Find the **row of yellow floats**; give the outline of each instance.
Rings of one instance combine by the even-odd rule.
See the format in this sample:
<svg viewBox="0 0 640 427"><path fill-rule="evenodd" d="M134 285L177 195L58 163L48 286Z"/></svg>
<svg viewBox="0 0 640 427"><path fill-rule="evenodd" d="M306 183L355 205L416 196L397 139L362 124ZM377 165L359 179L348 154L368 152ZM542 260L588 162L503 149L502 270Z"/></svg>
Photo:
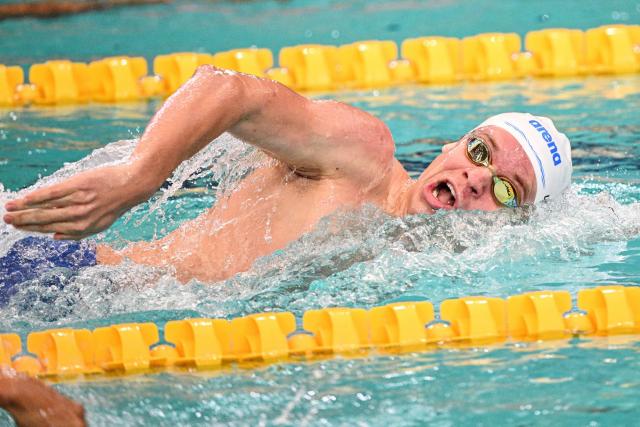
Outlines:
<svg viewBox="0 0 640 427"><path fill-rule="evenodd" d="M190 78L198 66L207 64L274 79L296 90L323 90L370 87L412 82L433 83L510 79L528 76L554 77L590 74L631 73L640 71L640 25L609 25L584 31L569 29L550 29L529 32L525 38L525 51L521 51L521 37L514 33L487 33L461 39L444 37L424 37L404 40L401 46L401 59L398 59L398 46L392 41L365 41L341 46L305 45L282 48L279 54L279 68L273 68L273 54L267 49L241 49L213 54L181 53L157 56L153 62L154 75L149 76L147 62L143 57L110 57L86 64L64 60L56 60L32 65L29 70L29 83L24 83L22 67L0 65L0 105L79 103L86 101L113 102L143 99L156 96L168 96Z"/></svg>
<svg viewBox="0 0 640 427"><path fill-rule="evenodd" d="M29 333L26 348L31 354L22 353L21 338L15 334L0 334L0 365L8 365L19 371L38 376L65 378L80 375L109 374L113 375L178 367L209 369L233 362L254 366L258 363L304 358L325 357L335 354L358 354L374 349L381 353L419 351L442 347L477 346L503 342L508 339L519 341L559 339L588 335L636 334L640 332L640 287L604 286L580 290L577 299L577 308L573 308L570 294L565 291L541 291L512 296L507 299L484 297L470 297L446 300L441 303L438 318L434 312L434 306L428 301L395 303L366 310L353 308L328 308L304 312L302 320L303 330L296 329L295 315L287 312L255 314L230 320L204 318L170 321L164 326L164 340L160 340L157 326L152 323L127 323L93 329L56 329Z"/></svg>

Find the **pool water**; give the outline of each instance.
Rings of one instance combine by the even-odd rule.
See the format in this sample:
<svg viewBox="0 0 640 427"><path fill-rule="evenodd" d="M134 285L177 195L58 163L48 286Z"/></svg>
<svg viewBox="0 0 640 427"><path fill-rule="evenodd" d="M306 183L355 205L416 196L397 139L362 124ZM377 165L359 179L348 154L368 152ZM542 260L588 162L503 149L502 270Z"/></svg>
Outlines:
<svg viewBox="0 0 640 427"><path fill-rule="evenodd" d="M640 285L640 75L433 86L416 85L316 95L353 103L386 121L396 139L398 159L417 176L449 141L455 140L491 114L519 109L550 116L573 142L574 184L565 198L528 212L454 212L400 219L386 216L371 206L325 218L315 230L281 251L257 261L251 270L219 283L179 285L170 271L139 266L95 267L64 279L65 289L43 287L43 281L27 284L0 312L0 330L25 334L32 330L65 326L89 328L128 321L164 321L190 317L233 317L256 312L286 310L298 315L309 309L332 306L371 307L400 298L425 297L436 304L447 298L471 295L506 296L527 291L549 289L576 291L582 288L606 284ZM270 365L255 369L232 367L215 371L168 373L56 384L57 388L86 405L90 425L421 425L510 424L633 425L640 414L639 342L632 336L601 339L502 345L473 349L453 349L401 355L367 354L357 357ZM580 2L570 18L552 12L551 1L529 6L506 2L489 2L495 21L480 20L472 3L442 2L307 2L295 1L287 3L186 3L116 10L50 21L29 20L0 22L0 62L26 64L69 52L78 60L115 53L156 54L201 47L225 49L256 43L253 26L265 16L282 28L264 43L271 48L305 42L345 43L360 38L406 38L427 33L460 36L492 30L517 32L553 26L590 27L619 20L638 21L640 13L633 2ZM0 110L0 203L29 187L42 185L81 170L125 158L160 102ZM96 239L120 246L132 240L159 238L206 209L261 159L259 154L225 134L181 168L149 202L134 209ZM158 39L117 34L114 29L142 16L170 16L178 23ZM211 18L234 31L233 39L217 40L202 20ZM0 255L23 235L1 224ZM101 45L73 36L91 28L90 37L103 37ZM454 28L446 22L459 14L466 25ZM157 22L151 19L141 27L155 35ZM19 35L30 31L35 38L3 37L7 31ZM361 11L352 26L344 12ZM53 31L60 37L58 43L41 35ZM0 426L10 421L0 414Z"/></svg>

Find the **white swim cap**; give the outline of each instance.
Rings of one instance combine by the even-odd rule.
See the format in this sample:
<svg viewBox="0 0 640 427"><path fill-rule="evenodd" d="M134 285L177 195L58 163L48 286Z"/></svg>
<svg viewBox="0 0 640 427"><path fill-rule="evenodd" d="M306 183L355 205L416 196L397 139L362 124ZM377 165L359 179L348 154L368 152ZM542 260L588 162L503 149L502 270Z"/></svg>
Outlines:
<svg viewBox="0 0 640 427"><path fill-rule="evenodd" d="M505 130L511 134L523 148L531 163L535 173L537 184L534 203L550 198L558 197L570 185L572 172L571 148L569 140L565 134L558 132L553 123L549 118L523 113L510 112L493 116L481 123L478 127L493 125Z"/></svg>

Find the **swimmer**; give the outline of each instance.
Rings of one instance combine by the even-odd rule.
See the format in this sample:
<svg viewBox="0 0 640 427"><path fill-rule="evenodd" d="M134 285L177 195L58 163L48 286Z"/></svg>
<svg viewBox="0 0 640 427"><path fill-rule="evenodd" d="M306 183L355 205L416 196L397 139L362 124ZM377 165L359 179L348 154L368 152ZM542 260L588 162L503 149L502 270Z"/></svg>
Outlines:
<svg viewBox="0 0 640 427"><path fill-rule="evenodd" d="M63 396L50 387L38 380L4 367L0 367L0 407L9 413L18 427L56 426L65 427L86 426L84 408L79 404Z"/></svg>
<svg viewBox="0 0 640 427"><path fill-rule="evenodd" d="M255 260L283 247L313 229L320 219L336 211L354 209L370 203L391 215L431 214L441 209L490 210L521 207L559 196L570 185L572 168L569 140L548 119L524 113L506 113L489 118L457 141L444 145L442 151L417 179L412 179L394 155L394 142L386 124L368 113L339 102L307 99L276 82L202 65L188 82L166 101L147 126L128 162L90 170L7 203L4 221L23 231L52 233L56 242L38 237L21 245L40 247L41 256L55 265L61 255L63 264L76 260L78 265L117 264L127 259L139 264L174 267L178 280L185 282L193 278L205 282L221 280L250 268ZM122 250L76 242L58 242L66 239L79 240L104 230L126 211L151 197L180 163L195 154L225 131L269 154L273 161L255 170L206 212L158 241L132 243ZM18 250L0 266L11 274Z"/></svg>

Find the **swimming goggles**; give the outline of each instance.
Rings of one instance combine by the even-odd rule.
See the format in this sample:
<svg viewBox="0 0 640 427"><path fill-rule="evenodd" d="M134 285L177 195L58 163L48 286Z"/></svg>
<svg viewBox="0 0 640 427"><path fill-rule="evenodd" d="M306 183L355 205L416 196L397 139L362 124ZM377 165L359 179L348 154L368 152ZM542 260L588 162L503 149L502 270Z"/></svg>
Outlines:
<svg viewBox="0 0 640 427"><path fill-rule="evenodd" d="M492 191L494 199L500 204L506 207L515 208L519 206L517 194L515 187L507 178L497 175L491 164L491 154L489 148L484 140L477 136L472 135L468 137L466 145L466 154L470 161L476 165L486 167L491 171L493 184Z"/></svg>

